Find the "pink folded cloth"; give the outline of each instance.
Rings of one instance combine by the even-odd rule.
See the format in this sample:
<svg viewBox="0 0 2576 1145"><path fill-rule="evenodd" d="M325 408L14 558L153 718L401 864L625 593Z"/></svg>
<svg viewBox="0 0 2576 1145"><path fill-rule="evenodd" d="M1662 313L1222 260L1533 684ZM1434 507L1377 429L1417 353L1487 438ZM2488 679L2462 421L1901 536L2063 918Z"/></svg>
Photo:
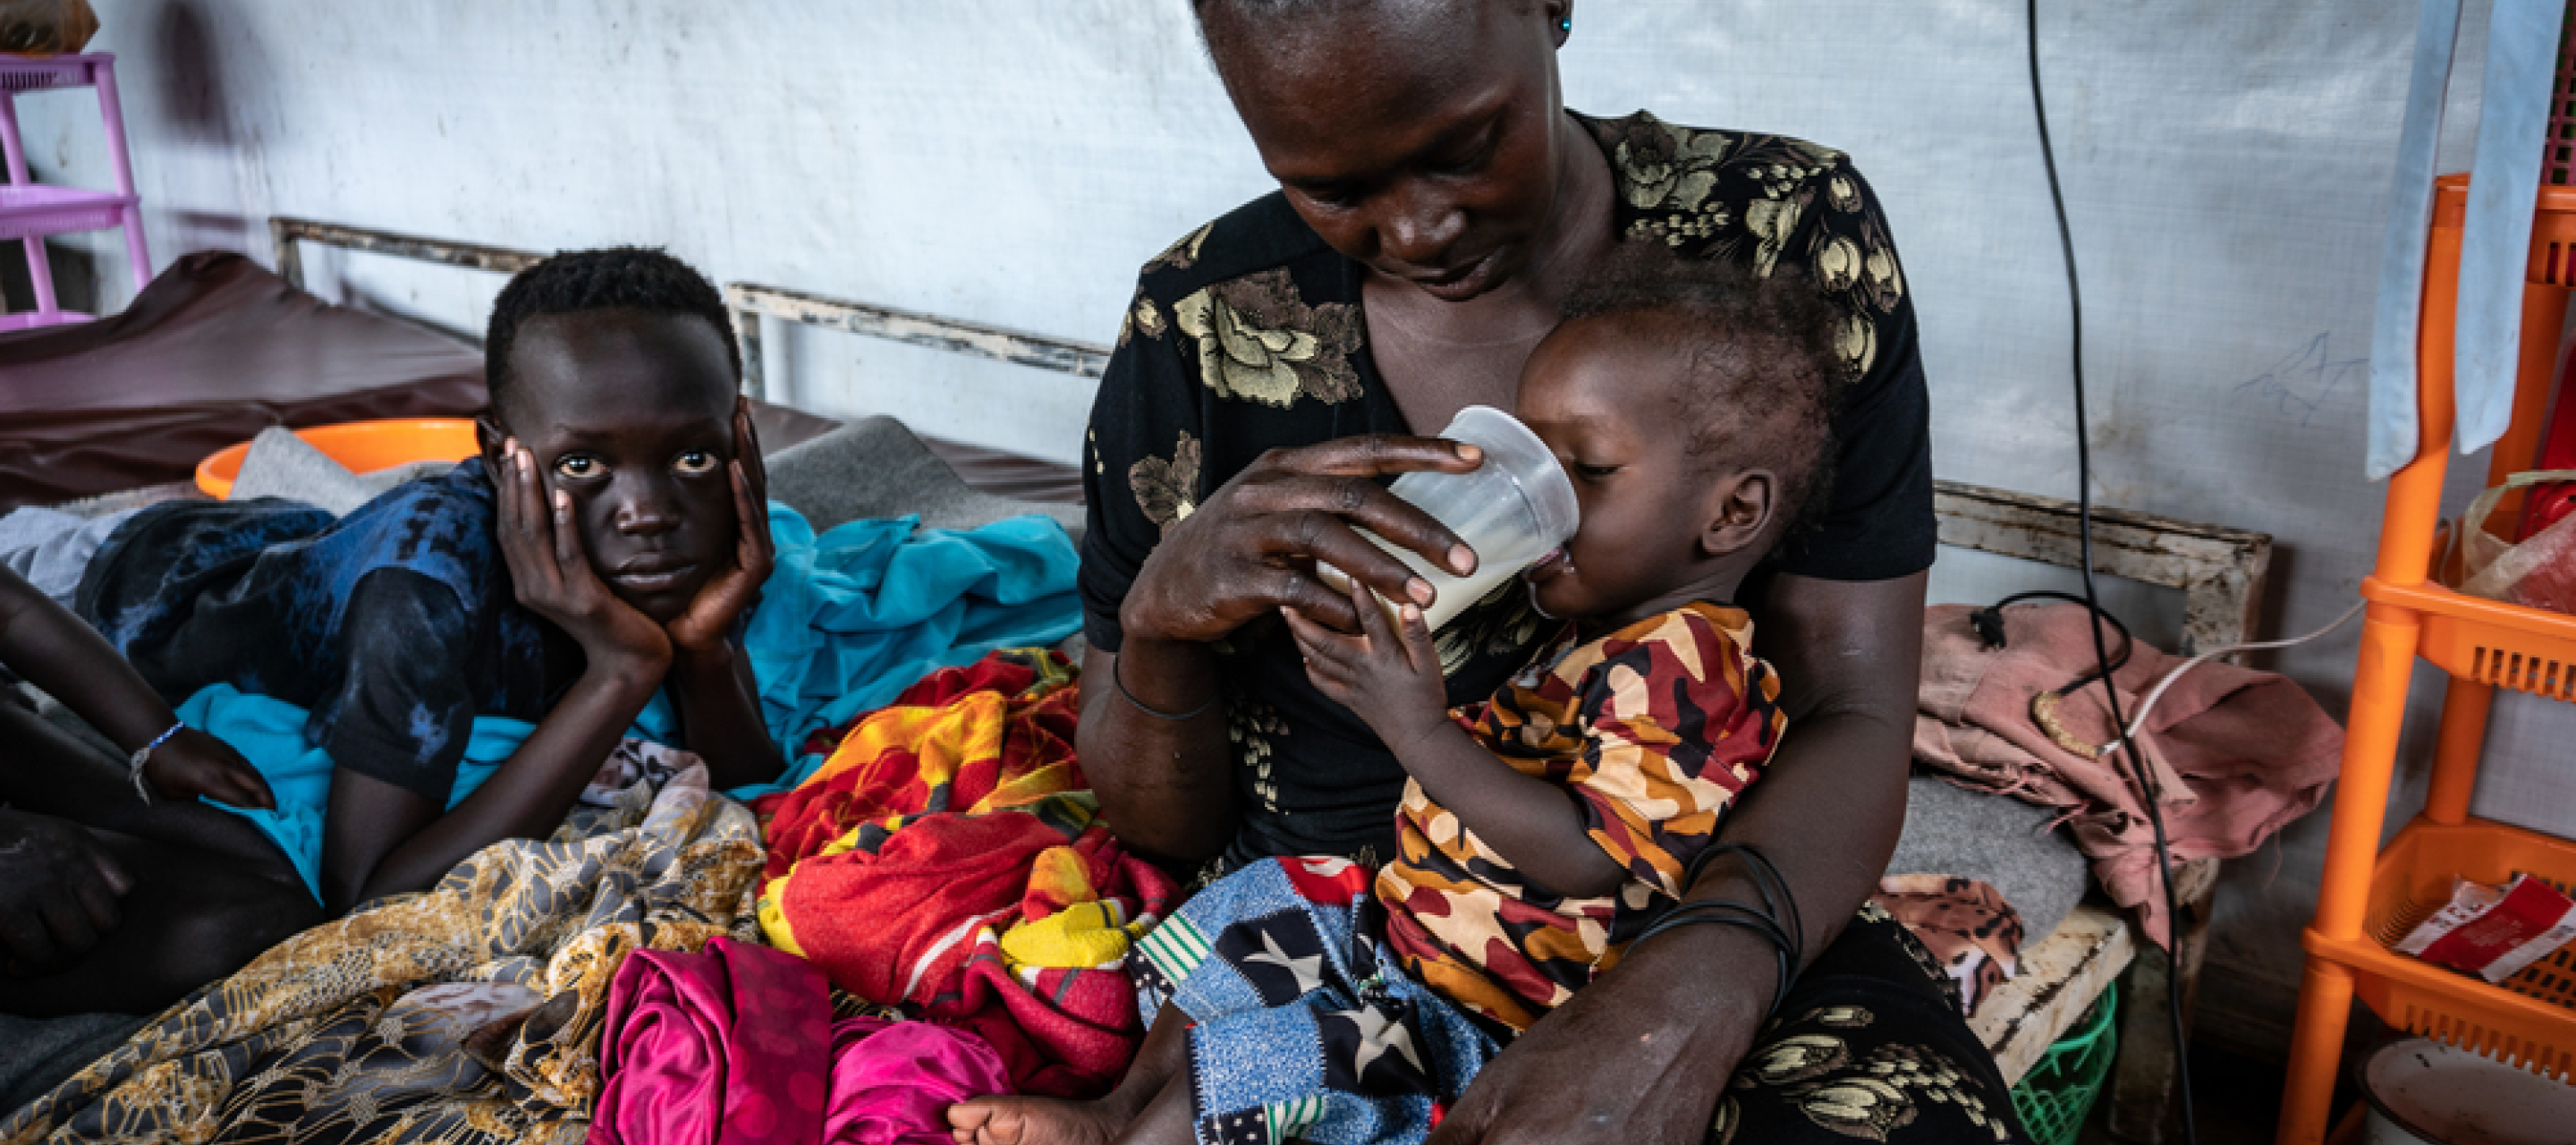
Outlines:
<svg viewBox="0 0 2576 1145"><path fill-rule="evenodd" d="M588 1139L594 1145L662 1145L683 1142L722 1145L820 1145L829 1085L832 1010L822 973L794 956L717 937L700 953L642 949L629 955L612 980L601 1051L602 1083Z"/></svg>
<svg viewBox="0 0 2576 1145"><path fill-rule="evenodd" d="M940 1145L950 1140L942 1111L955 1100L1012 1091L1000 1056L970 1033L944 1026L861 1017L833 1022L827 982L819 969L788 953L717 937L701 952L637 950L620 966L612 982L601 1052L602 1083L589 1134L591 1145L823 1145Z"/></svg>
<svg viewBox="0 0 2576 1145"><path fill-rule="evenodd" d="M948 1145L952 1140L943 1112L950 1104L969 1098L1013 1092L1003 1058L981 1040L959 1029L920 1021L895 1022L863 1015L842 1020L832 1027L833 1053L829 1106L823 1121L824 1140L841 1145Z"/></svg>

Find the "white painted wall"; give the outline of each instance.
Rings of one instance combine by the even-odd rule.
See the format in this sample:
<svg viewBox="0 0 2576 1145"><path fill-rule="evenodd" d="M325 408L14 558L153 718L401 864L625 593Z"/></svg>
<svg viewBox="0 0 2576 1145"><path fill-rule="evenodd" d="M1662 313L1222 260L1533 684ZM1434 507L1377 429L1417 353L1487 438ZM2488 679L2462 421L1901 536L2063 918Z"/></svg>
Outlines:
<svg viewBox="0 0 2576 1145"><path fill-rule="evenodd" d="M709 5L681 0L104 0L101 48L118 52L151 238L160 257L209 246L265 252L264 219L275 212L530 248L660 243L724 280L758 281L1107 342L1141 260L1268 184L1199 49L1182 0L970 0ZM2302 632L2341 612L2371 557L2381 492L2360 479L2367 322L2416 5L2398 0L2080 4L2042 3L2051 111L2086 287L2098 494L2105 503L2270 532L2280 543L2266 635ZM2071 496L2064 285L2025 90L2021 5L2013 0L1635 0L1581 5L1563 61L1569 103L1602 114L1648 107L1676 122L1790 132L1850 150L1885 199L1921 311L1939 472L1952 479ZM929 431L1071 460L1089 395L1054 376L958 367L850 336L806 334L789 345L799 403L826 413L895 412ZM2219 934L2229 999L2285 1021L2324 831L2319 816L2231 875ZM457 328L478 329L496 280L359 259L344 267L355 294ZM75 96L23 100L39 167L71 178L101 179L94 113ZM2277 661L2340 715L2355 646L2349 632ZM1945 564L1939 597L1988 600L2013 584ZM2485 6L2473 3L2458 84L2475 91ZM2453 166L2464 165L2475 97L2455 100Z"/></svg>

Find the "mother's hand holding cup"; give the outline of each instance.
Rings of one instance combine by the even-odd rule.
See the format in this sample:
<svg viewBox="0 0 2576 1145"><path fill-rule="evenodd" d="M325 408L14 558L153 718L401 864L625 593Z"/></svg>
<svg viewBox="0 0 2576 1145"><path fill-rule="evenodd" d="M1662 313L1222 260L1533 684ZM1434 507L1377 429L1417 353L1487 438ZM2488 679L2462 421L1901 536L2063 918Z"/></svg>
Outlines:
<svg viewBox="0 0 2576 1145"><path fill-rule="evenodd" d="M1320 564L1343 570L1387 599L1408 599L1427 606L1435 599L1434 585L1415 570L1428 568L1446 577L1471 575L1478 566L1476 555L1458 533L1378 482L1385 475L1465 474L1478 469L1486 454L1476 444L1398 435L1371 435L1264 453L1170 528L1143 563L1121 607L1120 622L1127 638L1201 644L1224 638L1244 624L1283 607L1295 607L1312 620L1350 632L1359 628L1350 595L1319 582L1314 569Z"/></svg>
<svg viewBox="0 0 2576 1145"><path fill-rule="evenodd" d="M1435 631L1571 538L1579 525L1579 510L1572 484L1550 448L1514 416L1486 406L1467 406L1456 415L1440 436L1481 449L1485 463L1468 472L1421 471L1400 476L1388 491L1440 522L1469 545L1478 558L1472 572L1456 576L1374 535L1369 536L1435 589L1435 599L1424 607L1424 624ZM1319 557L1318 576L1347 594L1350 580L1332 560ZM1378 591L1392 614L1395 598Z"/></svg>

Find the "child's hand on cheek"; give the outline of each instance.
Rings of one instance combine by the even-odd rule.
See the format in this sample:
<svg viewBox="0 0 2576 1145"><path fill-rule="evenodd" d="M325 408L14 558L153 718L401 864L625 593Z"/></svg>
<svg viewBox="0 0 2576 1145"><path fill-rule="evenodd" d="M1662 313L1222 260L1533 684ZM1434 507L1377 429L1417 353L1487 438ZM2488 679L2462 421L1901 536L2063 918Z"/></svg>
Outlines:
<svg viewBox="0 0 2576 1145"><path fill-rule="evenodd" d="M774 546L768 522L764 467L746 402L738 402L734 420L735 456L728 464L737 522L737 546L733 565L709 579L699 590L685 613L667 626L668 637L681 654L695 654L712 650L728 639L735 622L758 602L760 589L774 566Z"/></svg>
<svg viewBox="0 0 2576 1145"><path fill-rule="evenodd" d="M498 487L498 536L520 604L562 628L579 643L595 667L619 660L658 672L668 667L672 644L660 625L612 594L589 565L572 513L570 494L557 490L549 499L532 454L513 439L504 444L504 470Z"/></svg>
<svg viewBox="0 0 2576 1145"><path fill-rule="evenodd" d="M1365 586L1353 584L1353 602L1363 630L1357 636L1338 634L1291 608L1281 609L1306 661L1308 676L1322 693L1360 716L1391 749L1398 749L1433 728L1448 723L1446 688L1438 653L1418 605L1402 605L1399 624Z"/></svg>

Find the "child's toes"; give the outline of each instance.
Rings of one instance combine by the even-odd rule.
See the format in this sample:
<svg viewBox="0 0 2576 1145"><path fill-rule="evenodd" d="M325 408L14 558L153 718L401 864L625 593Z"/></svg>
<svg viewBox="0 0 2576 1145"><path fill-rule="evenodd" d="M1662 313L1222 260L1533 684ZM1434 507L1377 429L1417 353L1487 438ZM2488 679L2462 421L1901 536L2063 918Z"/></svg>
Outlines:
<svg viewBox="0 0 2576 1145"><path fill-rule="evenodd" d="M978 1130L990 1119L992 1110L988 1104L978 1101L952 1103L945 1111L945 1117L952 1130L952 1138L960 1145L977 1145Z"/></svg>
<svg viewBox="0 0 2576 1145"><path fill-rule="evenodd" d="M1107 1116L1095 1105L1047 1098L995 1096L950 1105L946 1116L958 1145L1108 1145L1124 1124Z"/></svg>
<svg viewBox="0 0 2576 1145"><path fill-rule="evenodd" d="M1022 1109L1017 1103L991 1109L988 1117L978 1129L976 1145L1023 1145L1029 1126Z"/></svg>

